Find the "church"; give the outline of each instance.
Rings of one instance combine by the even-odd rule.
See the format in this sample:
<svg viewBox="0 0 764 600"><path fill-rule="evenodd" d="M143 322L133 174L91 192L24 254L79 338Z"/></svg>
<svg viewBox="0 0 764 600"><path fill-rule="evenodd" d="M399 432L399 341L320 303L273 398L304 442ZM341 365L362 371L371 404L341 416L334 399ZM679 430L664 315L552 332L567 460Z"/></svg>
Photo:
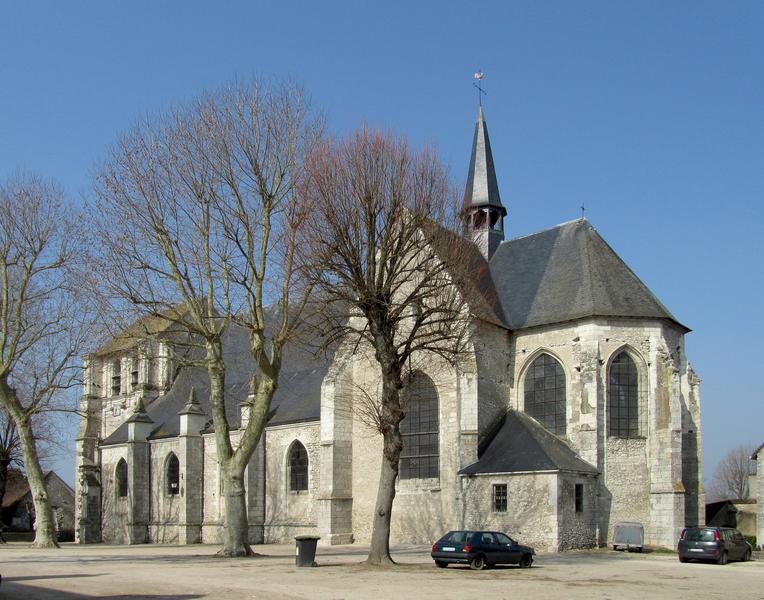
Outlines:
<svg viewBox="0 0 764 600"><path fill-rule="evenodd" d="M616 522L643 523L646 544L673 548L683 527L703 522L699 380L685 354L684 336L689 332L631 270L584 217L520 237L505 239L506 210L501 198L482 106L476 123L463 206L466 239L472 244L471 268L481 297L468 350L455 366L433 360L413 375L417 393L401 426L404 442L392 519L391 542L429 544L451 528L502 530L543 552L610 544ZM179 365L166 321L148 316L86 357L81 426L77 436L76 533L79 543L218 543L222 538L222 501L205 370ZM358 413L359 389L379 381L378 367L364 354L340 345L332 354L316 357L297 347L287 350L270 420L246 471L250 543L284 543L301 534L319 534L322 544L369 543L381 458L381 438ZM246 420L251 369L245 334L231 325L224 332L227 413L234 431Z"/></svg>

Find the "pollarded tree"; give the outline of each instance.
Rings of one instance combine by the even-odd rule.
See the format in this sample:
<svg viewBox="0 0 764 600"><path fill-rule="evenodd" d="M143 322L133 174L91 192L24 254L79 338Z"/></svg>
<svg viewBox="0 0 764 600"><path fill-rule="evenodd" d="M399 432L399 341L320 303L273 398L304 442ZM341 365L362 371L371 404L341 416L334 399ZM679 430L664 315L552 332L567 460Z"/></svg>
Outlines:
<svg viewBox="0 0 764 600"><path fill-rule="evenodd" d="M87 328L82 326L87 317L77 281L76 268L82 260L84 246L75 214L64 205L62 192L55 186L30 175L16 175L0 186L0 405L10 418L15 429L33 499L36 517L35 546L56 547L55 525L43 477L34 426L42 413L65 408L59 404L64 391L79 384L80 368L77 361L87 342Z"/></svg>
<svg viewBox="0 0 764 600"><path fill-rule="evenodd" d="M244 471L260 439L279 378L283 349L293 332L310 290L300 282L295 264L296 236L303 219L302 204L295 195L305 156L319 140L323 122L310 107L304 92L296 85L257 81L247 85L234 85L202 97L188 106L133 128L118 141L97 176L96 193L105 257L104 283L114 297L129 302L141 312L175 320L176 329L200 346L210 382L210 399L219 465L224 484L225 540L221 554L229 556L250 554L244 480ZM255 397L248 422L235 433L226 415L224 394L226 371L221 339L222 330L231 322L247 329L254 368L252 387Z"/></svg>
<svg viewBox="0 0 764 600"><path fill-rule="evenodd" d="M389 553L390 523L403 443L400 428L406 409L403 391L413 367L437 356L455 364L469 339L470 321L463 284L468 248L450 227L456 227L455 202L447 172L431 150L411 151L403 140L364 128L344 140L324 143L312 158L304 194L310 199L309 226L306 230L306 259L312 263L312 279L328 310L323 322L328 339L369 348L381 370L381 391L361 390L358 401L362 419L373 424L383 437L383 457L374 515L371 545L367 561L372 564L393 563Z"/></svg>

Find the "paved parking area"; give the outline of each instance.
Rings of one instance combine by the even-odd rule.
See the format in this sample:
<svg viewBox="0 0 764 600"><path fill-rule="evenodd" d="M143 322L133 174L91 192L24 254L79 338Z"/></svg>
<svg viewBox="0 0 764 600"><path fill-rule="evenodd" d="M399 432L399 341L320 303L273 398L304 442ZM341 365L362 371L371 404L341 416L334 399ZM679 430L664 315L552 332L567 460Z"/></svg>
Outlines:
<svg viewBox="0 0 764 600"><path fill-rule="evenodd" d="M180 600L196 598L281 600L302 598L319 599L492 599L503 598L578 599L727 598L764 600L764 560L720 566L709 564L680 564L674 554L629 554L605 550L539 555L532 569L506 567L477 572L463 567L436 568L429 557L429 547L399 547L393 553L400 566L392 568L371 568L363 564L366 548L358 546L319 547L317 555L318 568L295 568L293 547L282 545L256 546L259 557L243 559L221 559L214 556L217 546L80 546L67 544L60 550L32 550L26 544L13 543L0 546L0 600L73 600L86 598Z"/></svg>

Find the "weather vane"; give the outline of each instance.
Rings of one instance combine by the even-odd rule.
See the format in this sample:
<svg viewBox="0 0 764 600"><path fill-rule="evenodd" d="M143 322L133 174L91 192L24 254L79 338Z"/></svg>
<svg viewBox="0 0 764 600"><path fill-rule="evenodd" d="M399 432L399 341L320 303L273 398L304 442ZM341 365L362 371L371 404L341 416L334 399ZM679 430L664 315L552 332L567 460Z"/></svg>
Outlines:
<svg viewBox="0 0 764 600"><path fill-rule="evenodd" d="M482 106L482 96L487 94L481 85L482 81L484 78L484 72L480 69L475 72L473 76L475 80L472 85L478 90L479 101L479 105Z"/></svg>

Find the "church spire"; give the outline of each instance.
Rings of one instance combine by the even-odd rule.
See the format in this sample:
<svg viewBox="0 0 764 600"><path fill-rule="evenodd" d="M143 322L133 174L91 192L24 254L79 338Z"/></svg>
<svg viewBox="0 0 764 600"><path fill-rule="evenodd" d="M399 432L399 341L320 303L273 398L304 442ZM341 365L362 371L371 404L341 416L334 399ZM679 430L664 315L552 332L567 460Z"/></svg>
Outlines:
<svg viewBox="0 0 764 600"><path fill-rule="evenodd" d="M484 111L480 105L473 140L472 151L463 202L462 214L467 232L478 246L485 258L489 260L500 243L504 240L503 219L507 213L500 198Z"/></svg>

